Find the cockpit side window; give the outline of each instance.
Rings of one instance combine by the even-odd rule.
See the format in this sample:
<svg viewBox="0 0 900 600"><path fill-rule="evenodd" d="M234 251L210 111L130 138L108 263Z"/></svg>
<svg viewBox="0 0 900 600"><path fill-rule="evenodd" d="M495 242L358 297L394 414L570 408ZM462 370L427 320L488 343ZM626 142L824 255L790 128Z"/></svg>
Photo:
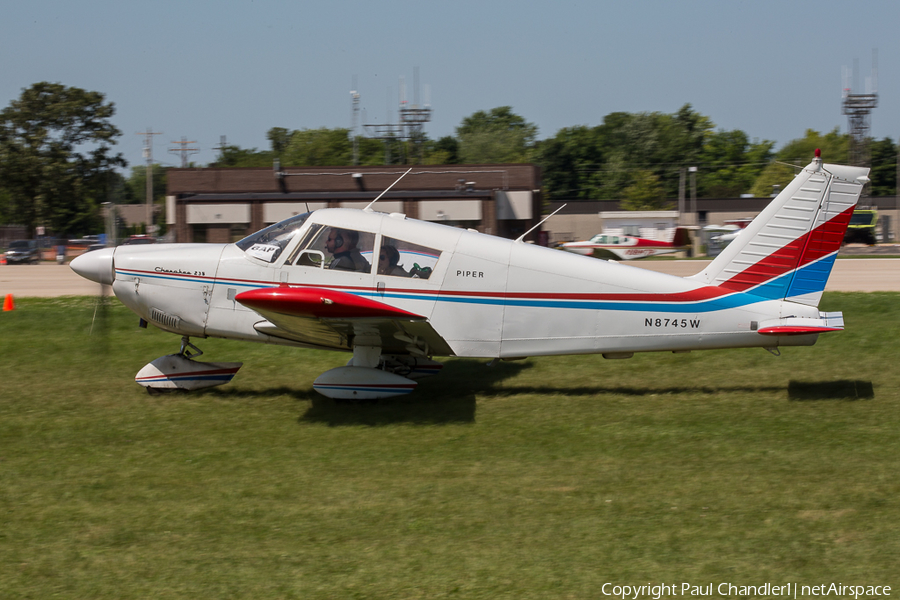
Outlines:
<svg viewBox="0 0 900 600"><path fill-rule="evenodd" d="M375 237L373 233L344 228L314 224L308 230L290 258L288 262L300 266L319 266L332 270L339 270L369 273L371 269L371 259L373 252Z"/></svg>
<svg viewBox="0 0 900 600"><path fill-rule="evenodd" d="M428 279L433 271L440 257L440 251L435 249L384 236L377 259L377 273L381 275Z"/></svg>
<svg viewBox="0 0 900 600"><path fill-rule="evenodd" d="M280 256L284 249L297 233L304 225L311 213L304 213L289 218L263 229L237 242L235 244L249 256L272 264Z"/></svg>
<svg viewBox="0 0 900 600"><path fill-rule="evenodd" d="M324 246L324 234L328 228L320 224L312 224L306 231L303 237L288 260L287 264L302 266L309 266L324 267L325 263Z"/></svg>

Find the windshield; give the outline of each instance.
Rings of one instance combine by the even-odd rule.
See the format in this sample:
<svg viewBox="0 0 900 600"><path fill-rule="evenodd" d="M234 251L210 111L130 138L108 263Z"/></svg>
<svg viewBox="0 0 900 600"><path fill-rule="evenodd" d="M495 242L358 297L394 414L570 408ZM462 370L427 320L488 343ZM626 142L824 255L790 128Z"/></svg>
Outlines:
<svg viewBox="0 0 900 600"><path fill-rule="evenodd" d="M30 242L26 240L18 240L10 243L9 248L12 249L26 249L30 247Z"/></svg>
<svg viewBox="0 0 900 600"><path fill-rule="evenodd" d="M856 212L852 215L849 225L871 225L873 220L874 213L868 212Z"/></svg>
<svg viewBox="0 0 900 600"><path fill-rule="evenodd" d="M235 244L250 256L270 263L275 261L293 237L312 213L308 212L291 217L257 232L237 242Z"/></svg>

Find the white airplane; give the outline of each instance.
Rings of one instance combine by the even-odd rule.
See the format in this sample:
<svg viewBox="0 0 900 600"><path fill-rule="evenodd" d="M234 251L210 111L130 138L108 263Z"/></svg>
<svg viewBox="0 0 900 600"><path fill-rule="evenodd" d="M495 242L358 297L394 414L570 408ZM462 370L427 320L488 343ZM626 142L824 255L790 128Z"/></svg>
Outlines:
<svg viewBox="0 0 900 600"><path fill-rule="evenodd" d="M70 263L76 273L102 284L111 284L115 295L143 321L182 337L181 352L152 361L135 379L150 390L204 387L229 382L241 363L202 363L189 338L215 337L352 352L348 365L324 372L312 387L331 398L379 398L411 393L419 376L436 374L442 365L432 357L448 356L517 359L530 356L598 353L607 358L628 358L637 352L762 347L777 354L780 347L814 345L819 334L843 329L842 313L822 313L817 308L846 228L869 172L866 168L823 164L818 154L733 242L698 275L682 278L474 232L366 209L323 209L291 217L232 244L167 244L122 246L86 253Z"/></svg>
<svg viewBox="0 0 900 600"><path fill-rule="evenodd" d="M671 242L623 235L599 234L586 241L567 242L561 245L564 250L578 254L604 259L628 260L673 253L687 248L691 244L687 228L678 227Z"/></svg>

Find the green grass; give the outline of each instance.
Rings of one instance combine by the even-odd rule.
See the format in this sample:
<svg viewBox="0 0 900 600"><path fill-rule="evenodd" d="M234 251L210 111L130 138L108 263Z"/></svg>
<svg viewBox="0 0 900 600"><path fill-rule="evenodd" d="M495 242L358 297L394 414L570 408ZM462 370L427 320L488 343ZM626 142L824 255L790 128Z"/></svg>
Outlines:
<svg viewBox="0 0 900 600"><path fill-rule="evenodd" d="M88 299L17 299L15 312L0 313L0 594L8 598L598 598L603 583L681 582L750 585L775 582L900 585L896 564L900 551L900 354L900 294L830 294L823 301L822 310L844 310L847 331L825 336L812 348L786 348L780 358L758 350L639 355L630 360L605 360L597 356L539 358L487 367L482 361L448 360L442 376L422 381L413 396L374 404L336 405L313 392L311 382L319 373L348 359L342 354L197 339L206 360L244 360L245 366L230 385L200 393L149 396L132 379L145 362L178 349L178 337L137 327L137 318L116 303L88 336L95 306Z"/></svg>

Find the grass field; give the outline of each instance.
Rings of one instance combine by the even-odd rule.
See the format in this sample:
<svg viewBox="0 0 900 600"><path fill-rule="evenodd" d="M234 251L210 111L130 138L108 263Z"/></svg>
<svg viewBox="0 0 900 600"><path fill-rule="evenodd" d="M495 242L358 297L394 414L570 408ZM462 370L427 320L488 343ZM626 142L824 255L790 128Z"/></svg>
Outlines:
<svg viewBox="0 0 900 600"><path fill-rule="evenodd" d="M758 585L763 583L900 585L900 368L900 294L831 294L825 295L822 310L844 310L847 331L823 336L814 348L786 348L780 358L758 350L639 355L630 360L608 361L597 356L542 358L487 367L482 360L448 360L442 376L423 381L411 397L372 404L336 405L312 392L311 381L323 370L346 363L347 355L201 339L205 360L243 360L246 365L231 384L208 392L150 397L132 379L145 362L178 349L177 336L137 328L137 318L116 303L91 335L92 299L17 299L15 311L0 314L0 598L600 598L603 584L672 583Z"/></svg>

